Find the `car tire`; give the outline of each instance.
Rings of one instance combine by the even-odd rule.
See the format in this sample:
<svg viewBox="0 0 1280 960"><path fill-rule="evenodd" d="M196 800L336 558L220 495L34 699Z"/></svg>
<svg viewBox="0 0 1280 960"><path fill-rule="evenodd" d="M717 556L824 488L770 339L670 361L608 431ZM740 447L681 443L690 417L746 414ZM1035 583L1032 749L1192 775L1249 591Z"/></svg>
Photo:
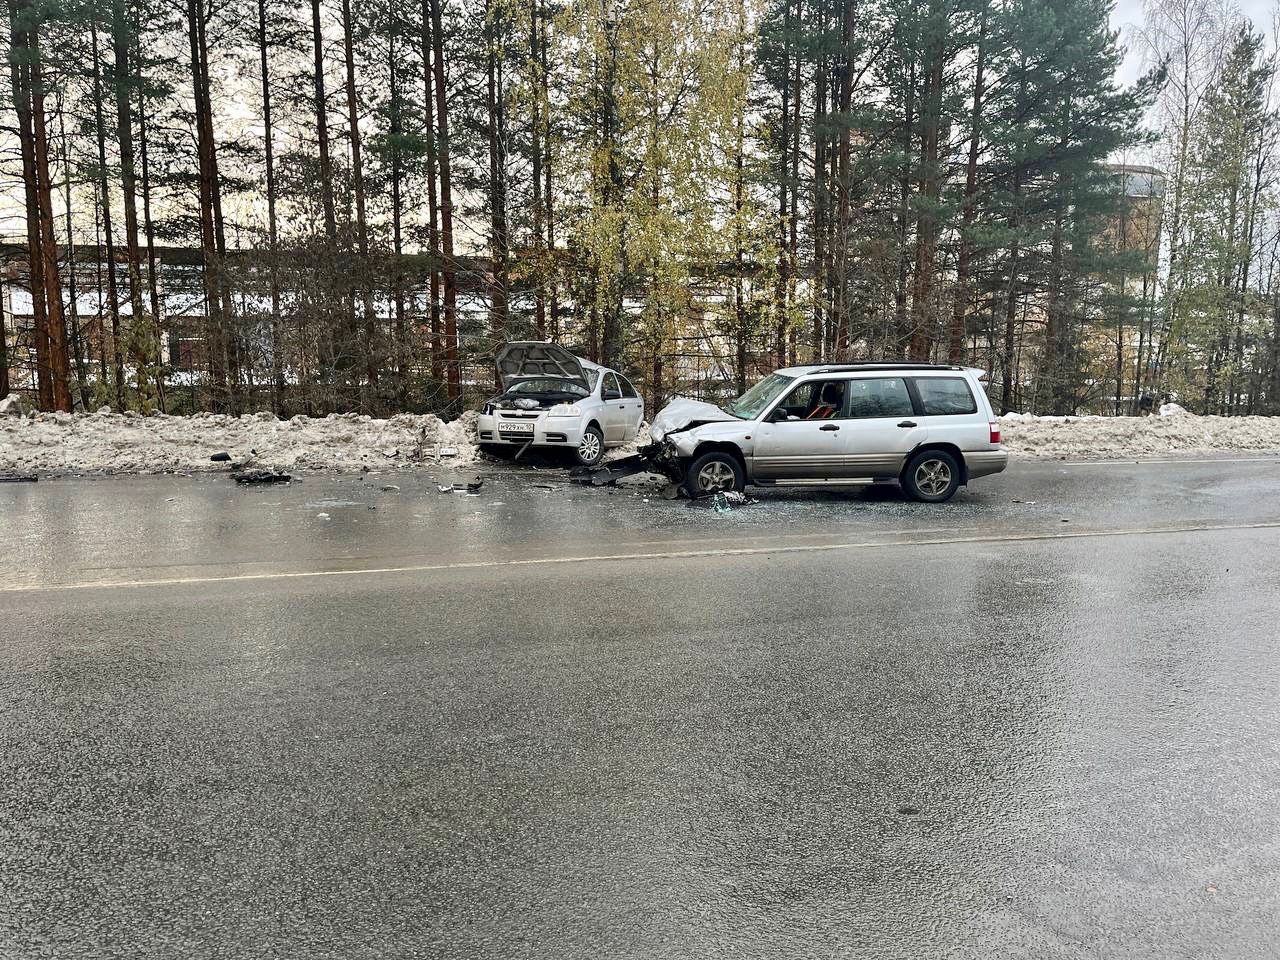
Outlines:
<svg viewBox="0 0 1280 960"><path fill-rule="evenodd" d="M585 467L596 467L601 461L605 453L603 435L599 428L594 425L589 425L584 431L581 441L575 453L577 463Z"/></svg>
<svg viewBox="0 0 1280 960"><path fill-rule="evenodd" d="M690 463L685 475L684 484L685 491L692 500L718 492L737 491L741 492L745 486L745 473L741 461L731 453L720 450L713 450L697 457Z"/></svg>
<svg viewBox="0 0 1280 960"><path fill-rule="evenodd" d="M916 501L930 503L942 503L952 498L961 485L961 468L957 457L945 450L929 449L920 452L910 459L902 475L902 486L909 496Z"/></svg>

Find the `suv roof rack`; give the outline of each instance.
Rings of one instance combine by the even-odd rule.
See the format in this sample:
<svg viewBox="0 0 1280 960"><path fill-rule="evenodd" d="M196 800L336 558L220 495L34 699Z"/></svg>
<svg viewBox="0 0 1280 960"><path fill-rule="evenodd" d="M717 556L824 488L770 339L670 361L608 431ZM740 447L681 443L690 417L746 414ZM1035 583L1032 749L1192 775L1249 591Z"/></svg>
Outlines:
<svg viewBox="0 0 1280 960"><path fill-rule="evenodd" d="M811 373L845 372L872 369L945 370L964 370L963 366L952 364L938 364L923 362L870 361L838 364L812 365L800 365L796 369L803 369Z"/></svg>

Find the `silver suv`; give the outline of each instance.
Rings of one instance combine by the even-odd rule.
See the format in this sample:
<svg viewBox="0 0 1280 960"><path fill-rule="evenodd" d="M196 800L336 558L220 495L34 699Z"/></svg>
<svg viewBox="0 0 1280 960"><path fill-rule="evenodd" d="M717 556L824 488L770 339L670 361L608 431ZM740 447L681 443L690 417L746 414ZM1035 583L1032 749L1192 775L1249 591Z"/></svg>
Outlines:
<svg viewBox="0 0 1280 960"><path fill-rule="evenodd" d="M801 366L777 370L724 408L679 397L657 414L651 428L650 457L695 497L722 490L741 490L745 484L846 486L898 482L913 499L943 503L970 480L1005 470L1008 455L1001 447L1000 428L981 383L986 372L973 368L907 363L862 363L845 365Z"/></svg>

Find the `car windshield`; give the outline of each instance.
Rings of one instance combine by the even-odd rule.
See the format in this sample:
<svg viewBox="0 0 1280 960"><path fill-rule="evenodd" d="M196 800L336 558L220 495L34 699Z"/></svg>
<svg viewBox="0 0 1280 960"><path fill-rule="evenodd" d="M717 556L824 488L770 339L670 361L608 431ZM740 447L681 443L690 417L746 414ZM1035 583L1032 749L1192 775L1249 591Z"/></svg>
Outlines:
<svg viewBox="0 0 1280 960"><path fill-rule="evenodd" d="M777 373L773 373L757 383L736 400L727 405L724 409L730 414L743 419L753 419L758 416L793 382L795 378Z"/></svg>
<svg viewBox="0 0 1280 960"><path fill-rule="evenodd" d="M524 395L535 395L558 394L575 397L584 397L588 396L589 391L583 388L581 384L560 378L530 378L514 382L505 393L509 395L519 396Z"/></svg>

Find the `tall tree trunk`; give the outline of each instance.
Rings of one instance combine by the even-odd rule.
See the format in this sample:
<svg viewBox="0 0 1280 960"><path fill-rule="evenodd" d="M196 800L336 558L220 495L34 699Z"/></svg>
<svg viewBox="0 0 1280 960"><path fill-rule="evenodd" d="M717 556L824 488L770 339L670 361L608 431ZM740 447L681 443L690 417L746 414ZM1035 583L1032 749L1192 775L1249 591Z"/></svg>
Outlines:
<svg viewBox="0 0 1280 960"><path fill-rule="evenodd" d="M156 379L158 411L165 414L167 408L163 358L165 352L159 290L160 280L151 210L150 171L148 153L147 120L147 103L141 74L143 61L141 55L141 23L135 33L135 60L138 65L139 85L139 149L141 169L141 185L143 209L143 227L146 240L148 267L148 290L151 309L151 317L157 353L156 362Z"/></svg>
<svg viewBox="0 0 1280 960"><path fill-rule="evenodd" d="M24 184L28 249L28 283L33 303L33 336L36 350L38 407L43 410L55 409L50 360L43 249L40 228L39 200L40 180L36 165L34 122L32 114L32 76L29 31L39 30L28 4L9 0L11 50L9 59L14 102L18 120Z"/></svg>
<svg viewBox="0 0 1280 960"><path fill-rule="evenodd" d="M911 339L907 313L909 269L907 251L912 221L911 210L912 185L911 180L911 154L914 130L916 125L915 110L916 78L914 59L907 67L904 116L901 131L900 147L902 158L898 179L897 242L897 268L893 340L894 352L899 354L905 350Z"/></svg>
<svg viewBox="0 0 1280 960"><path fill-rule="evenodd" d="M207 312L206 342L214 408L224 412L231 407L230 370L222 276L224 243L220 241L220 198L207 67L207 45L204 40L203 0L188 0L188 34L192 71L193 91L196 108L202 263L202 271Z"/></svg>
<svg viewBox="0 0 1280 960"><path fill-rule="evenodd" d="M778 230L777 275L774 288L774 317L775 335L774 346L775 366L785 366L789 307L788 296L790 288L788 230L789 203L788 198L789 159L791 139L790 122L790 103L791 89L790 72L792 37L792 0L784 0L781 84L779 116L780 128L778 143Z"/></svg>
<svg viewBox="0 0 1280 960"><path fill-rule="evenodd" d="M1009 249L1008 278L1005 300L1004 332L1001 356L1002 378L1000 414L1012 413L1016 380L1015 357L1015 328L1019 287L1018 282L1018 272L1021 268L1020 257L1021 252L1017 232L1021 225L1020 203L1023 171L1020 166L1014 173L1011 194L1012 212L1009 223L1015 236Z"/></svg>
<svg viewBox="0 0 1280 960"><path fill-rule="evenodd" d="M818 57L815 80L815 111L813 121L814 153L813 198L813 230L814 256L812 268L812 363L821 363L825 357L826 319L823 304L823 292L826 284L825 261L826 220L827 206L826 183L827 152L826 109L828 74L828 58L824 51Z"/></svg>
<svg viewBox="0 0 1280 960"><path fill-rule="evenodd" d="M279 256L274 159L273 125L266 11L266 0L257 0L258 40L260 59L263 109L266 189L269 255L270 306L272 401L273 412L279 417L284 411L285 378L282 359L283 345L281 314L281 293L279 275Z"/></svg>
<svg viewBox="0 0 1280 960"><path fill-rule="evenodd" d="M533 88L530 107L531 113L530 133L531 139L532 235L532 252L535 265L534 292L534 322L536 339L544 340L547 332L546 311L546 268L543 244L542 144L543 138L542 117L547 88L546 76L541 67L539 48L541 33L541 9L539 0L530 0L529 67L533 77Z"/></svg>
<svg viewBox="0 0 1280 960"><path fill-rule="evenodd" d="M397 404L402 411L408 406L407 375L408 347L406 340L405 302L402 265L403 248L402 239L402 187L403 167L401 154L402 132L396 42L396 29L394 25L389 33L388 54L388 66L390 82L390 114L393 264L391 277L394 309L394 343L393 368L395 372Z"/></svg>
<svg viewBox="0 0 1280 960"><path fill-rule="evenodd" d="M543 139L544 157L542 165L543 171L543 195L545 206L544 225L548 266L548 309L551 340L558 342L560 337L558 302L558 270L556 262L555 225L554 214L552 134L549 96L547 92L549 65L547 22L550 18L540 14L539 21L540 40L539 44L540 80L545 112L544 116L545 132ZM533 0L536 9L541 10L542 0Z"/></svg>
<svg viewBox="0 0 1280 960"><path fill-rule="evenodd" d="M127 341L134 366L139 405L144 414L155 413L157 400L150 374L157 362L158 344L153 345L150 327L147 323L143 302L141 267L136 200L137 181L134 155L130 55L131 45L130 26L123 0L112 0L112 31L114 62L114 89L117 111L117 139L120 153L123 208L125 220L128 289L131 314Z"/></svg>
<svg viewBox="0 0 1280 960"><path fill-rule="evenodd" d="M935 0L930 5L929 28L930 37L927 48L926 73L922 101L919 193L924 200L918 222L912 304L912 331L908 353L912 360L927 360L931 351L933 332L932 294L940 223L938 207L941 195L941 174L939 163L945 33L943 4Z"/></svg>
<svg viewBox="0 0 1280 960"><path fill-rule="evenodd" d="M854 0L845 0L842 12L837 106L839 125L836 137L836 161L834 173L834 193L836 200L836 214L831 255L835 258L834 287L832 294L831 322L834 326L833 337L829 334L829 342L832 347L831 358L838 361L848 358L852 340L850 303L848 295L850 266L849 244L851 201L852 92L854 63L853 38Z"/></svg>
<svg viewBox="0 0 1280 960"><path fill-rule="evenodd" d="M439 203L437 193L438 163L438 148L435 127L433 47L429 0L422 0L422 35L421 40L424 80L424 105L427 151L427 177L429 216L429 232L428 236L430 260L429 277L430 352L432 379L438 384L444 380L444 361L442 339L440 299L441 289L439 218Z"/></svg>
<svg viewBox="0 0 1280 960"><path fill-rule="evenodd" d="M489 149L489 196L491 271L490 292L490 339L495 353L505 340L509 318L508 289L508 247L506 219L506 162L505 97L503 71L504 50L500 51L499 44L505 44L505 24L500 21L502 8L489 1L486 5L488 145Z"/></svg>
<svg viewBox="0 0 1280 960"><path fill-rule="evenodd" d="M116 266L116 257L111 214L111 200L107 172L105 138L105 124L102 104L105 94L101 78L101 63L96 16L90 18L92 68L94 91L94 111L98 159L99 186L107 266L107 278L111 331L113 390L117 412L125 411L125 389L123 363L124 347L121 336L120 305Z"/></svg>
<svg viewBox="0 0 1280 960"><path fill-rule="evenodd" d="M66 174L63 193L66 229L66 248L67 252L69 331L71 346L71 356L81 408L86 411L90 409L90 400L80 326L73 223L72 179L70 175L70 153L65 124L65 110L58 110L59 138L62 145L62 157Z"/></svg>
<svg viewBox="0 0 1280 960"><path fill-rule="evenodd" d="M378 377L378 363L375 326L375 315L371 293L372 269L370 265L366 209L366 195L362 157L362 141L359 125L359 103L356 86L353 44L354 23L352 19L350 0L342 0L342 12L346 90L353 184L356 212L356 236L361 269L360 286L364 318L364 337L365 371L368 386L366 403L370 402Z"/></svg>
<svg viewBox="0 0 1280 960"><path fill-rule="evenodd" d="M984 90L986 35L990 0L982 0L975 58L975 72L962 221L959 237L954 302L948 342L948 360L954 364L964 361L967 326L966 320L970 298L970 269L975 245L972 234L977 204L977 174L981 135L982 101Z"/></svg>
<svg viewBox="0 0 1280 960"><path fill-rule="evenodd" d="M445 86L441 0L429 0L432 24L433 60L437 122L436 144L440 178L441 252L443 263L443 286L447 395L451 403L461 397L461 375L459 359L456 299L456 278L453 248L453 213L447 97Z"/></svg>
<svg viewBox="0 0 1280 960"><path fill-rule="evenodd" d="M320 0L311 0L314 73L313 92L316 117L320 187L327 240L330 245L330 256L336 253L337 238L336 211L333 186L327 119L327 98L325 86L323 38L320 8Z"/></svg>
<svg viewBox="0 0 1280 960"><path fill-rule="evenodd" d="M798 271L799 210L802 116L802 84L804 56L798 49L794 58L793 89L792 97L793 117L791 126L790 203L787 243L788 253L788 290L786 296L788 305L794 307L797 297ZM796 353L799 330L792 325L789 335L787 364L794 365L797 361ZM800 0L796 0L798 14L800 11Z"/></svg>

